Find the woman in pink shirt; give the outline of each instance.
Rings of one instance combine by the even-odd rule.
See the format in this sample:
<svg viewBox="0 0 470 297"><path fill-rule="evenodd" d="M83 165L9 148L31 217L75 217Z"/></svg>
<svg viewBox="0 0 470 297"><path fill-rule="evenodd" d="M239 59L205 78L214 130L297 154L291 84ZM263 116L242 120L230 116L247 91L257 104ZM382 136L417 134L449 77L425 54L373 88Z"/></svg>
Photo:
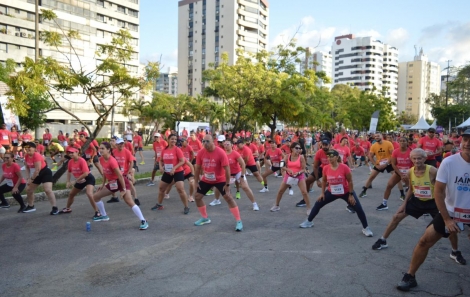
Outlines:
<svg viewBox="0 0 470 297"><path fill-rule="evenodd" d="M43 145L47 148L51 142L52 140L52 135L49 130L49 128L48 130L46 127L45 132L43 135Z"/></svg>
<svg viewBox="0 0 470 297"><path fill-rule="evenodd" d="M12 195L16 201L20 204L20 208L17 213L20 213L27 208L22 199L21 193L26 186L26 182L23 178L21 174L20 166L16 163L13 162L13 153L5 153L4 158L4 162L6 162L2 164L2 169L3 173L0 179L0 183L7 181L4 185L0 186L0 202L1 200L0 208L9 208L10 206L4 197L4 193L12 192Z"/></svg>
<svg viewBox="0 0 470 297"><path fill-rule="evenodd" d="M98 209L94 200L93 199L93 193L95 184L95 180L94 176L90 172L87 162L80 155L80 151L73 147L67 147L66 151L66 155L70 157L70 160L68 161L67 182L66 184L67 188L71 188L71 176L73 175L76 181L74 185L69 194L66 207L62 209L61 213L68 213L72 212L71 205L73 204L75 196L82 190L86 187L86 194L95 213L94 217L99 217L100 215Z"/></svg>
<svg viewBox="0 0 470 297"><path fill-rule="evenodd" d="M16 159L18 159L18 148L20 139L19 138L19 134L15 125L11 128L10 136L12 147L12 152Z"/></svg>

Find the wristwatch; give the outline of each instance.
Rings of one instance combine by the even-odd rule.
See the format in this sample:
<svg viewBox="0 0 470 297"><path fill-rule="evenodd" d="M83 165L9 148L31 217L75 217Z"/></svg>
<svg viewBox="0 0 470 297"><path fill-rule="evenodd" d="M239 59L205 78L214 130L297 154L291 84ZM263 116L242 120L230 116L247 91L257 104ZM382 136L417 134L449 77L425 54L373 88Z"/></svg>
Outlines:
<svg viewBox="0 0 470 297"><path fill-rule="evenodd" d="M349 195L353 195L353 192L349 192Z"/></svg>
<svg viewBox="0 0 470 297"><path fill-rule="evenodd" d="M244 178L246 176L242 175L241 174L241 178Z"/></svg>

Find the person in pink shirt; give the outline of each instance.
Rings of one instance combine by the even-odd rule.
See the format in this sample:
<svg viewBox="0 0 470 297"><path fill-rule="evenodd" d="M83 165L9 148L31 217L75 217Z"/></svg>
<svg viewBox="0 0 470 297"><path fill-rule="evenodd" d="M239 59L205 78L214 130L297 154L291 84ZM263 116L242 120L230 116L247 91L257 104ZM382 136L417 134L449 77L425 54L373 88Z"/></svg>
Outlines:
<svg viewBox="0 0 470 297"><path fill-rule="evenodd" d="M349 140L347 136L341 138L340 143L334 145L334 150L338 151L340 159L342 160L344 164L348 165L351 168L353 168L353 163L349 146Z"/></svg>
<svg viewBox="0 0 470 297"><path fill-rule="evenodd" d="M34 142L36 145L36 152L37 152L42 155L45 156L45 151L46 149L44 145L40 144L38 139L35 139Z"/></svg>
<svg viewBox="0 0 470 297"><path fill-rule="evenodd" d="M113 141L116 147L117 148L113 148L113 157L115 158L119 165L123 177L129 181L129 187L131 194L134 199L134 203L140 207L140 202L137 196L136 190L133 184L134 182L134 172L133 165L136 159L129 150L124 147L124 143L127 143L121 137L116 140L112 140L111 142L112 148L113 146Z"/></svg>
<svg viewBox="0 0 470 297"><path fill-rule="evenodd" d="M143 155L143 140L141 136L139 135L137 131L134 131L133 138L133 145L135 153L139 152L141 159L140 165L144 165L145 163Z"/></svg>
<svg viewBox="0 0 470 297"><path fill-rule="evenodd" d="M257 164L253 155L252 151L249 147L245 145L244 141L240 137L237 141L235 149L242 157L245 162L246 166L246 168L250 170L256 179L263 185L264 185L263 180L257 167Z"/></svg>
<svg viewBox="0 0 470 297"><path fill-rule="evenodd" d="M194 153L194 157L191 161L193 165L195 165L197 153L203 148L201 141L198 138L197 140L196 133L193 131L190 132L190 137L188 140L188 145L191 146L192 149Z"/></svg>
<svg viewBox="0 0 470 297"><path fill-rule="evenodd" d="M359 160L359 164L358 167L360 167L362 166L362 162L365 162L366 160L365 156L365 152L364 148L360 146L360 142L358 141L357 141L352 151L352 153L354 157L355 163Z"/></svg>
<svg viewBox="0 0 470 297"><path fill-rule="evenodd" d="M277 144L272 140L266 141L270 144L270 148L265 151L266 167L264 174L262 175L264 188L259 191L262 193L269 192L268 186L267 177L272 174L280 171L281 167L281 163L284 159L285 155L280 148L277 148ZM280 172L278 176L281 176Z"/></svg>
<svg viewBox="0 0 470 297"><path fill-rule="evenodd" d="M154 157L154 166L152 172L151 179L147 184L147 186L155 186L154 181L155 175L158 170L160 170L159 164L162 150L169 144L163 139L162 138L160 133L155 133L154 135L153 150L155 154Z"/></svg>
<svg viewBox="0 0 470 297"><path fill-rule="evenodd" d="M230 169L228 157L225 152L214 144L214 141L211 135L206 135L203 140L203 144L204 148L199 151L196 158L195 177L195 184L198 185L195 197L197 207L202 217L194 223L196 226L200 226L211 223L211 221L207 214L207 210L203 198L210 189L214 187L221 193L228 205L230 210L236 221L235 231L242 231L243 227L238 206L229 191L230 183Z"/></svg>
<svg viewBox="0 0 470 297"><path fill-rule="evenodd" d="M1 200L0 208L9 208L10 206L6 200L4 196L5 193L11 192L13 197L20 205L19 213L23 212L27 208L22 199L21 192L26 188L26 182L23 178L21 172L20 166L15 162L14 164L13 153L5 153L4 158L4 162L2 165L2 171L3 173L0 179L0 184L4 181L7 182L0 187L0 202Z"/></svg>
<svg viewBox="0 0 470 297"><path fill-rule="evenodd" d="M433 166L437 168L437 165L436 156L441 154L442 152L442 143L435 135L436 130L432 127L428 129L428 131L427 135L421 138L418 143L418 148L422 148L427 154L427 159L425 163L425 164Z"/></svg>
<svg viewBox="0 0 470 297"><path fill-rule="evenodd" d="M367 219L359 200L356 195L354 189L352 176L350 168L341 162L338 151L330 150L328 153L329 165L324 166L323 170L322 193L313 207L309 215L307 220L300 224L300 228L308 228L313 227L313 220L324 206L338 199L342 199L343 200L353 207L363 227L362 232L366 237L372 237L373 234L368 225Z"/></svg>
<svg viewBox="0 0 470 297"><path fill-rule="evenodd" d="M67 138L64 134L62 130L59 130L57 138L59 142L60 145L64 147L64 148L68 146Z"/></svg>
<svg viewBox="0 0 470 297"><path fill-rule="evenodd" d="M43 135L43 145L47 148L51 142L52 140L52 135L49 130L49 128L48 130L46 127L45 132Z"/></svg>
<svg viewBox="0 0 470 297"><path fill-rule="evenodd" d="M4 150L7 152L9 152L11 144L10 133L10 131L8 131L6 124L2 124L0 128L0 148L1 146L6 149ZM3 156L4 152L0 152L0 158L4 159L3 158Z"/></svg>
<svg viewBox="0 0 470 297"><path fill-rule="evenodd" d="M48 168L43 156L36 151L36 145L33 141L27 143L23 143L23 147L26 152L24 159L26 167L27 176L29 177L27 181L27 200L28 204L26 208L23 212L26 213L37 211L34 205L34 192L39 185L42 184L45 193L52 207L51 215L56 215L60 213L56 205L56 200L54 192L52 190L52 171Z"/></svg>
<svg viewBox="0 0 470 297"><path fill-rule="evenodd" d="M11 129L10 136L12 148L12 152L16 159L18 159L18 148L20 141L20 136L17 130L17 129L16 125L15 125L11 127Z"/></svg>
<svg viewBox="0 0 470 297"><path fill-rule="evenodd" d="M186 216L189 212L188 198L184 188L184 170L183 165L185 164L186 160L181 149L176 146L177 140L177 134L170 134L168 138L169 143L167 147L162 150L159 165L160 171L162 175L159 185L159 190L157 204L151 210L164 210L163 202L164 196L167 189L174 181L175 187L184 206L183 212Z"/></svg>
<svg viewBox="0 0 470 297"><path fill-rule="evenodd" d="M72 188L71 177L72 175L75 179L75 183L69 194L67 202L66 207L61 210L61 213L68 213L72 212L71 207L74 201L75 196L82 190L85 188L86 194L92 207L94 210L94 218L101 216L99 212L93 197L94 188L95 184L95 177L91 174L86 161L84 158L80 157L80 152L78 149L71 147L67 147L66 151L66 155L70 157L67 166L68 166L66 188Z"/></svg>
<svg viewBox="0 0 470 297"><path fill-rule="evenodd" d="M98 191L92 196L99 210L99 216L93 218L94 222L103 221L109 221L109 217L106 212L104 204L101 200L102 198L110 195L118 191L121 193L122 198L140 220L140 230L146 230L148 227L148 222L144 217L138 205L135 204L131 196L129 182L122 174L117 160L112 155L112 148L110 142L102 142L99 149L101 156L99 159L104 175L103 176L103 182Z"/></svg>
<svg viewBox="0 0 470 297"><path fill-rule="evenodd" d="M185 127L184 127L181 133L181 136L185 138L188 138L189 134Z"/></svg>

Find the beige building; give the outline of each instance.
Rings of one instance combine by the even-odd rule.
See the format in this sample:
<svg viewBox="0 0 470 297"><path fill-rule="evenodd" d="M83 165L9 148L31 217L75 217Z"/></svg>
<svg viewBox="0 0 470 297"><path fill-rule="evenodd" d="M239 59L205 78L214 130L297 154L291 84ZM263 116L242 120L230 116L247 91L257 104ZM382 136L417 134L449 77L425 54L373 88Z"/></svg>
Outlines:
<svg viewBox="0 0 470 297"><path fill-rule="evenodd" d="M85 69L93 69L99 61L95 57L95 52L98 44L110 43L113 34L122 28L127 28L133 37L132 41L135 50L127 66L130 72L137 75L139 71L139 0L98 0L94 1L84 0L40 0L40 9L46 9L53 10L57 15L59 25L66 30L77 30L80 35L80 40L73 40L73 46L79 57L81 63ZM9 58L15 60L19 67L26 57L35 58L35 0L0 0L0 63L4 63ZM82 119L92 125L96 118L96 114L90 104L77 103L81 100L74 97L66 98L71 101L64 101L64 105ZM62 111L53 111L46 114L49 122L61 122L67 124L73 123L74 119ZM39 47L40 56L50 56L60 61L66 62L66 58L61 54L40 42ZM62 49L72 61L74 65L78 65L78 60L73 54L69 45L65 42ZM39 31L55 30L56 25L49 21L39 23ZM115 122L125 122L129 120L120 113L119 106L116 110Z"/></svg>
<svg viewBox="0 0 470 297"><path fill-rule="evenodd" d="M202 72L209 67L209 63L219 64L221 52L227 52L229 57L229 63L234 64L237 59L236 49L241 49L247 52L256 52L267 49L268 35L268 23L269 17L267 0L180 0L178 4L178 94L187 94L193 96L201 93L205 86L202 82Z"/></svg>
<svg viewBox="0 0 470 297"><path fill-rule="evenodd" d="M430 106L425 102L431 93L440 94L441 88L441 70L439 64L429 61L422 49L415 56L413 61L399 63L398 102L398 112L404 111L409 114L416 115L419 119L422 115L427 119L431 119Z"/></svg>

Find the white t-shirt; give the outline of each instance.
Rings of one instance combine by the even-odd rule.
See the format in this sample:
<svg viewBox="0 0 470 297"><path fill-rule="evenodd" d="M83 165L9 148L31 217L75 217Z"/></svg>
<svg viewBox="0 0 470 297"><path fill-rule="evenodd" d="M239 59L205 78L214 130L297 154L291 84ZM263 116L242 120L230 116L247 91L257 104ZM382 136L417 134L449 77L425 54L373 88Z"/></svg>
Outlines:
<svg viewBox="0 0 470 297"><path fill-rule="evenodd" d="M456 213L455 212L457 207L457 215L462 213L462 210L470 211L470 163L466 162L461 156L459 152L457 154L450 156L443 160L437 173L436 180L447 185L446 188L446 193L445 204L450 216L455 218Z"/></svg>
<svg viewBox="0 0 470 297"><path fill-rule="evenodd" d="M131 141L133 140L133 132L131 130L127 130L125 134L125 136L126 140Z"/></svg>
<svg viewBox="0 0 470 297"><path fill-rule="evenodd" d="M306 140L306 145L311 145L312 141L312 137L307 137Z"/></svg>

